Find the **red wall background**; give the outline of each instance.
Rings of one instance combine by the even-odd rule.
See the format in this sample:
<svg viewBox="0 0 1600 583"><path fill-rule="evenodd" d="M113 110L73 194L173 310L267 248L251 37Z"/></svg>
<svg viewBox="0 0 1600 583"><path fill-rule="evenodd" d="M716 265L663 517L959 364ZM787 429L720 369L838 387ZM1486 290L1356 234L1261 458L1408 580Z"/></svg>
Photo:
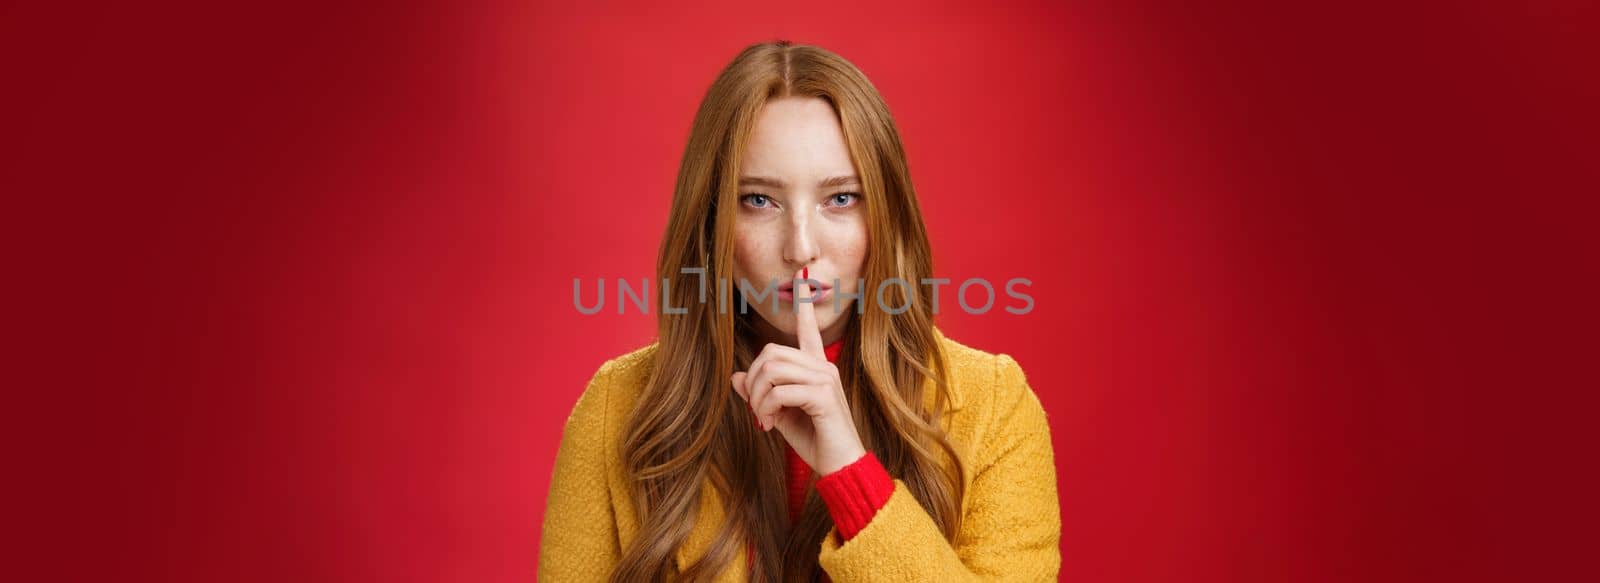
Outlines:
<svg viewBox="0 0 1600 583"><path fill-rule="evenodd" d="M948 295L941 327L961 342L1017 357L1051 415L1060 477L1064 581L1280 581L1573 580L1594 577L1593 431L1595 254L1597 10L1587 3L1195 3L1150 1L1049 3L725 3L689 10L632 2L541 7L524 2L350 2L16 6L0 9L6 78L8 247L18 378L6 429L21 567L59 576L186 581L513 581L533 578L544 500L561 425L585 382L603 360L651 341L653 320L639 314L582 316L570 305L572 278L648 278L694 105L718 70L747 43L779 37L826 46L858 64L884 93L901 127L943 277L1032 278L1033 314L963 316Z"/></svg>

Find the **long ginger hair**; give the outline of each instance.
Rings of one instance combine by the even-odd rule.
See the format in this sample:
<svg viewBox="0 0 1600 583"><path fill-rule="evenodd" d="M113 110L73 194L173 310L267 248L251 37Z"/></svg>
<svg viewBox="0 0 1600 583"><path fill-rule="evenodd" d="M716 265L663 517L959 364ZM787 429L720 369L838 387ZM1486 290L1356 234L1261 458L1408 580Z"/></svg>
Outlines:
<svg viewBox="0 0 1600 583"><path fill-rule="evenodd" d="M741 156L759 110L769 100L791 96L824 98L836 112L861 183L870 232L861 301L878 300L878 283L895 277L911 285L887 285L881 304L895 309L910 303L910 309L894 315L875 305L850 315L837 363L855 424L864 443L909 490L950 541L958 531L964 490L963 465L938 421L949 399L945 365L933 326L931 288L919 283L933 273L930 249L896 126L879 93L855 66L830 51L783 41L753 45L742 51L711 85L694 119L676 183L669 221L659 252L656 277L675 282L662 288L663 303L688 312L659 314L658 343L648 384L627 422L621 451L641 529L611 576L613 581L659 581L672 575L674 554L694 525L704 482L710 481L727 512L707 553L681 574L683 581L705 581L720 573L749 543L755 552L751 581L812 581L817 574L816 555L833 521L813 488L793 525L787 514L783 445L779 435L754 429L747 407L731 388L731 373L747 369L760 345L749 319L760 315L741 312L738 287L732 278L733 234ZM924 390L937 391L932 411L924 406ZM681 270L703 268L704 276Z"/></svg>

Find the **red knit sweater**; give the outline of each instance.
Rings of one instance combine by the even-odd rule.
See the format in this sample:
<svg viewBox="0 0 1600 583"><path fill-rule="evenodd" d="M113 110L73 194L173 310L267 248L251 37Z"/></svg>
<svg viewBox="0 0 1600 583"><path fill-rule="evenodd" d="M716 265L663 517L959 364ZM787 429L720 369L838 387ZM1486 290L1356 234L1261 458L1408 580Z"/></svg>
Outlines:
<svg viewBox="0 0 1600 583"><path fill-rule="evenodd" d="M847 541L867 525L892 494L894 487L892 478L873 453L869 451L861 458L837 471L820 477L817 481L818 492L827 507L841 538ZM793 448L786 445L787 489L788 510L791 523L797 518L803 506L810 480L812 470ZM824 347L829 362L836 362L843 343L842 339ZM753 548L750 548L750 563L754 562ZM821 580L829 581L824 573Z"/></svg>

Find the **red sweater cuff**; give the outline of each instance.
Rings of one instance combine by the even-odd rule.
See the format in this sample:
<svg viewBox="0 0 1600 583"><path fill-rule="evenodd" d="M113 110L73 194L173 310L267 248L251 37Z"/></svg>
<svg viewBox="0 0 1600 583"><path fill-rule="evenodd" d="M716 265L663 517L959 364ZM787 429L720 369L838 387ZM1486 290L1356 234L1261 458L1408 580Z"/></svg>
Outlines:
<svg viewBox="0 0 1600 583"><path fill-rule="evenodd" d="M856 461L832 473L819 478L816 484L819 494L825 503L842 538L847 541L865 527L881 507L887 502L894 490L893 479L873 453L869 451Z"/></svg>

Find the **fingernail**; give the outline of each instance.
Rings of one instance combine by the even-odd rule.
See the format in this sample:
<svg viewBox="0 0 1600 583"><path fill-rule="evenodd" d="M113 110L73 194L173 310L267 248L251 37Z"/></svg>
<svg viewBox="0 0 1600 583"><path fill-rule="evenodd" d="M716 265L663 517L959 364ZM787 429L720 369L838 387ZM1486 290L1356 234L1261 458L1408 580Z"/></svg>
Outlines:
<svg viewBox="0 0 1600 583"><path fill-rule="evenodd" d="M802 272L802 278L805 279L809 279L809 270L808 266L804 266Z"/></svg>

